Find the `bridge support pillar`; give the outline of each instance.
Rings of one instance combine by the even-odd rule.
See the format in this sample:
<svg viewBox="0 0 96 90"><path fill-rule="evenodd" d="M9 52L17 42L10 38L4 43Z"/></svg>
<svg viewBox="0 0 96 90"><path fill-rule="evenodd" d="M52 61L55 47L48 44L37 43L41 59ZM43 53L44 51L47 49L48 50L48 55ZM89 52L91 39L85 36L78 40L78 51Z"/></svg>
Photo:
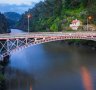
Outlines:
<svg viewBox="0 0 96 90"><path fill-rule="evenodd" d="M26 37L25 41L25 45L29 44L28 43L28 39Z"/></svg>
<svg viewBox="0 0 96 90"><path fill-rule="evenodd" d="M45 38L42 39L45 40Z"/></svg>
<svg viewBox="0 0 96 90"><path fill-rule="evenodd" d="M35 43L37 40L37 38L34 38Z"/></svg>
<svg viewBox="0 0 96 90"><path fill-rule="evenodd" d="M19 46L19 39L16 39L17 43L16 47L18 48Z"/></svg>
<svg viewBox="0 0 96 90"><path fill-rule="evenodd" d="M7 39L7 52L11 51L10 50L9 45L9 39Z"/></svg>

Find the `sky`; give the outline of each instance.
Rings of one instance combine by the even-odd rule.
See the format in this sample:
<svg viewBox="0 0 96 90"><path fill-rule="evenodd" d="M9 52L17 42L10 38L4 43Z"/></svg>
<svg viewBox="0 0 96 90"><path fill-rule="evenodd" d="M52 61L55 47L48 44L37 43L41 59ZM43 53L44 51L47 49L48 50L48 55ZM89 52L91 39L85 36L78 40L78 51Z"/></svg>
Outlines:
<svg viewBox="0 0 96 90"><path fill-rule="evenodd" d="M30 8L34 7L35 4L41 1L45 1L43 0L0 0L0 12L3 12L1 13L6 12L16 12L21 14L28 10Z"/></svg>

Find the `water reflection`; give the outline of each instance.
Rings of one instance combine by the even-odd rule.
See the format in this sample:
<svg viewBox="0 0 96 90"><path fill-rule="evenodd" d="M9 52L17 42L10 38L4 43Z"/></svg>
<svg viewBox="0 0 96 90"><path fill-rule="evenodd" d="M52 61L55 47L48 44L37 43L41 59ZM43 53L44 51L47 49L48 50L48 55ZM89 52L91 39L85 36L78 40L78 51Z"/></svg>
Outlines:
<svg viewBox="0 0 96 90"><path fill-rule="evenodd" d="M93 79L94 77L92 73L96 73L96 55L95 57L96 51L92 51L91 49L81 48L74 46L67 46L58 42L52 42L50 43L44 44L31 47L22 51L18 51L18 52L12 54L10 60L11 62L9 66L10 67L7 75L9 75L7 79L8 79L10 85L9 86L9 90L95 90L94 83ZM92 69L93 67L94 71L88 71ZM84 67L81 67L82 66ZM87 67L89 68L86 68Z"/></svg>
<svg viewBox="0 0 96 90"><path fill-rule="evenodd" d="M30 85L30 90L32 90L32 85Z"/></svg>
<svg viewBox="0 0 96 90"><path fill-rule="evenodd" d="M89 70L85 67L81 67L81 71L82 79L85 90L95 90L93 88L93 84L91 74Z"/></svg>

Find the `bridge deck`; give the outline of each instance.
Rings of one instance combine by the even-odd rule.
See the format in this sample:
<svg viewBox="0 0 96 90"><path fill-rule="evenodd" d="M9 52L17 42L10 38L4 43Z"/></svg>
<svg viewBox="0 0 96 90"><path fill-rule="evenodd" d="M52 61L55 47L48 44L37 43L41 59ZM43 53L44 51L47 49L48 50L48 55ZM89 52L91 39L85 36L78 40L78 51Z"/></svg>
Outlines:
<svg viewBox="0 0 96 90"><path fill-rule="evenodd" d="M28 38L32 37L30 38L34 37L32 38L37 37L44 37L49 36L53 37L56 36L54 37L59 36L67 36L65 35L70 36L79 36L77 35L82 36L96 36L96 32L35 32L33 33L22 33L12 34L6 33L8 34L0 34L0 40L13 39L24 38Z"/></svg>

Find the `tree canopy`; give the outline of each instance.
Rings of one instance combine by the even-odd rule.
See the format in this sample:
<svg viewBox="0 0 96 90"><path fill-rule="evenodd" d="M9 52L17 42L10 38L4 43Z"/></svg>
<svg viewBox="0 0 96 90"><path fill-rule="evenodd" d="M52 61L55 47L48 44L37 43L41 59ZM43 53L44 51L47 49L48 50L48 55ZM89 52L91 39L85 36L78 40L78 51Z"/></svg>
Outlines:
<svg viewBox="0 0 96 90"><path fill-rule="evenodd" d="M96 12L96 0L45 0L43 3L42 1L36 4L34 8L30 9L22 15L22 16L21 20L17 23L17 27L23 29L27 31L27 15L30 14L31 14L30 23L30 31L58 31L65 30L69 25L73 19L78 19L82 21L84 25L85 23L86 25L86 20L88 16L93 16L94 18L93 22L95 25L96 21L95 19L96 15L95 16Z"/></svg>
<svg viewBox="0 0 96 90"><path fill-rule="evenodd" d="M0 13L0 33L7 33L8 32L8 28L9 28L7 20L4 15Z"/></svg>

